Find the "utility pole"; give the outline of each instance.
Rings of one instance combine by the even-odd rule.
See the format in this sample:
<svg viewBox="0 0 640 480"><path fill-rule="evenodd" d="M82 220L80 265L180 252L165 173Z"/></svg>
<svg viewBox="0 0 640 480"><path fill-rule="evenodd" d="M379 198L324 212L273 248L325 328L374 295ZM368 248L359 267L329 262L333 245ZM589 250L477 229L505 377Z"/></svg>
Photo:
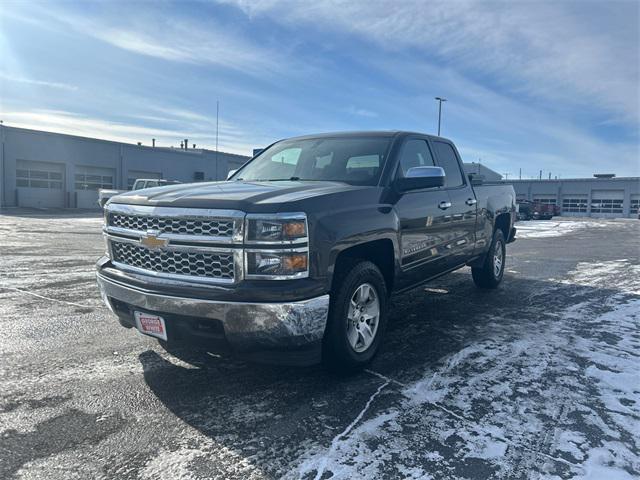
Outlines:
<svg viewBox="0 0 640 480"><path fill-rule="evenodd" d="M216 180L220 179L219 178L219 174L218 149L219 124L219 100L216 100L216 127L215 150L215 170ZM228 169L228 164L227 167Z"/></svg>
<svg viewBox="0 0 640 480"><path fill-rule="evenodd" d="M503 172L504 177L505 175L505 180L508 180L508 178L510 174L510 172Z"/></svg>
<svg viewBox="0 0 640 480"><path fill-rule="evenodd" d="M542 178L542 170L540 170L539 173L539 180L543 179Z"/></svg>
<svg viewBox="0 0 640 480"><path fill-rule="evenodd" d="M217 160L218 145L219 125L219 102L217 99L216 104L216 148L215 146L216 152L216 162Z"/></svg>
<svg viewBox="0 0 640 480"><path fill-rule="evenodd" d="M438 113L438 128L437 135L440 136L441 128L441 121L442 103L447 101L447 99L445 98L439 97L435 97L435 101L436 100L439 102Z"/></svg>
<svg viewBox="0 0 640 480"><path fill-rule="evenodd" d="M522 169L520 166L519 171L519 180L523 179L522 178Z"/></svg>

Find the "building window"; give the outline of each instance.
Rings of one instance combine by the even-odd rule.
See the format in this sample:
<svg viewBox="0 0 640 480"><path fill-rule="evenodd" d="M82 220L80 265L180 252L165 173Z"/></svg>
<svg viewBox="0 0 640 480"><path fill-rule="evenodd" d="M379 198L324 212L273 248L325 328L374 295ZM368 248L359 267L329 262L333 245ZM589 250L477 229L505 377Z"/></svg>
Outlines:
<svg viewBox="0 0 640 480"><path fill-rule="evenodd" d="M623 199L593 199L591 205L591 213L622 213L622 209Z"/></svg>
<svg viewBox="0 0 640 480"><path fill-rule="evenodd" d="M75 190L90 190L109 189L113 189L113 176L94 175L83 173L75 174Z"/></svg>
<svg viewBox="0 0 640 480"><path fill-rule="evenodd" d="M563 198L562 205L562 211L570 213L586 213L587 211L588 202L587 197L581 198L574 198L570 197L568 198Z"/></svg>
<svg viewBox="0 0 640 480"><path fill-rule="evenodd" d="M635 214L639 213L640 207L640 198L631 198L630 203L630 214Z"/></svg>
<svg viewBox="0 0 640 480"><path fill-rule="evenodd" d="M32 169L16 169L16 187L22 187L55 189L62 190L62 173L56 172Z"/></svg>

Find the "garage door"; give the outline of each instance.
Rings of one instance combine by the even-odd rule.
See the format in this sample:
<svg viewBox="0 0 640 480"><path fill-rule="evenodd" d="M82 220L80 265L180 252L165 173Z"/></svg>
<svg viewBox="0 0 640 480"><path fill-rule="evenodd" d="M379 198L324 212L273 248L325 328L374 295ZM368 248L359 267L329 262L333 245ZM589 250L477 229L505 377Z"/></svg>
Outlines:
<svg viewBox="0 0 640 480"><path fill-rule="evenodd" d="M592 190L591 211L592 216L609 217L620 217L623 212L623 208L624 190Z"/></svg>
<svg viewBox="0 0 640 480"><path fill-rule="evenodd" d="M588 209L588 195L584 194L565 194L562 198L562 214L568 216L586 216Z"/></svg>
<svg viewBox="0 0 640 480"><path fill-rule="evenodd" d="M537 203L543 204L547 204L556 205L557 197L556 195L544 194L534 194L533 197L533 201Z"/></svg>
<svg viewBox="0 0 640 480"><path fill-rule="evenodd" d="M74 184L76 208L99 208L97 202L99 189L114 189L115 169L85 166L75 166Z"/></svg>
<svg viewBox="0 0 640 480"><path fill-rule="evenodd" d="M633 216L637 215L640 211L640 195L636 194L632 194L630 198L630 211L629 213Z"/></svg>
<svg viewBox="0 0 640 480"><path fill-rule="evenodd" d="M64 164L23 160L18 159L16 165L16 180L17 200L18 206L25 207L48 208L63 208L65 204L64 175Z"/></svg>

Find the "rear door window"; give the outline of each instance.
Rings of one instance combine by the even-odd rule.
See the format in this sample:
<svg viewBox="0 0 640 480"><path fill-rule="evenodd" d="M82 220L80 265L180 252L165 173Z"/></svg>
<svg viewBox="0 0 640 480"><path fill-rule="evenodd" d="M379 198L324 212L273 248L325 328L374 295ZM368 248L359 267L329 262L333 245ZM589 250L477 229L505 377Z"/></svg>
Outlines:
<svg viewBox="0 0 640 480"><path fill-rule="evenodd" d="M434 141L433 143L436 154L438 165L445 170L445 188L452 188L464 185L464 181L456 155L451 145L447 143L438 141Z"/></svg>

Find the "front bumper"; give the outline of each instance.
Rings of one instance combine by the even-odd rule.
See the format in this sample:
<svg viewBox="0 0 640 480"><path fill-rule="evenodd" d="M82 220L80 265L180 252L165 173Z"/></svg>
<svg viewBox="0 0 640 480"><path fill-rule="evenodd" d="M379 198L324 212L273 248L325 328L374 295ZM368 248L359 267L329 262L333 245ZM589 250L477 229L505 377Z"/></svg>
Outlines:
<svg viewBox="0 0 640 480"><path fill-rule="evenodd" d="M150 292L138 286L134 287L106 277L98 269L97 278L103 299L110 310L117 315L124 326L134 326L133 311L138 310L155 313L166 318L168 341L199 340L212 345L216 349L233 351L251 359L273 363L298 364L312 364L320 361L320 348L326 325L329 307L329 295L325 294L310 299L285 303L256 303L223 301L173 296Z"/></svg>

